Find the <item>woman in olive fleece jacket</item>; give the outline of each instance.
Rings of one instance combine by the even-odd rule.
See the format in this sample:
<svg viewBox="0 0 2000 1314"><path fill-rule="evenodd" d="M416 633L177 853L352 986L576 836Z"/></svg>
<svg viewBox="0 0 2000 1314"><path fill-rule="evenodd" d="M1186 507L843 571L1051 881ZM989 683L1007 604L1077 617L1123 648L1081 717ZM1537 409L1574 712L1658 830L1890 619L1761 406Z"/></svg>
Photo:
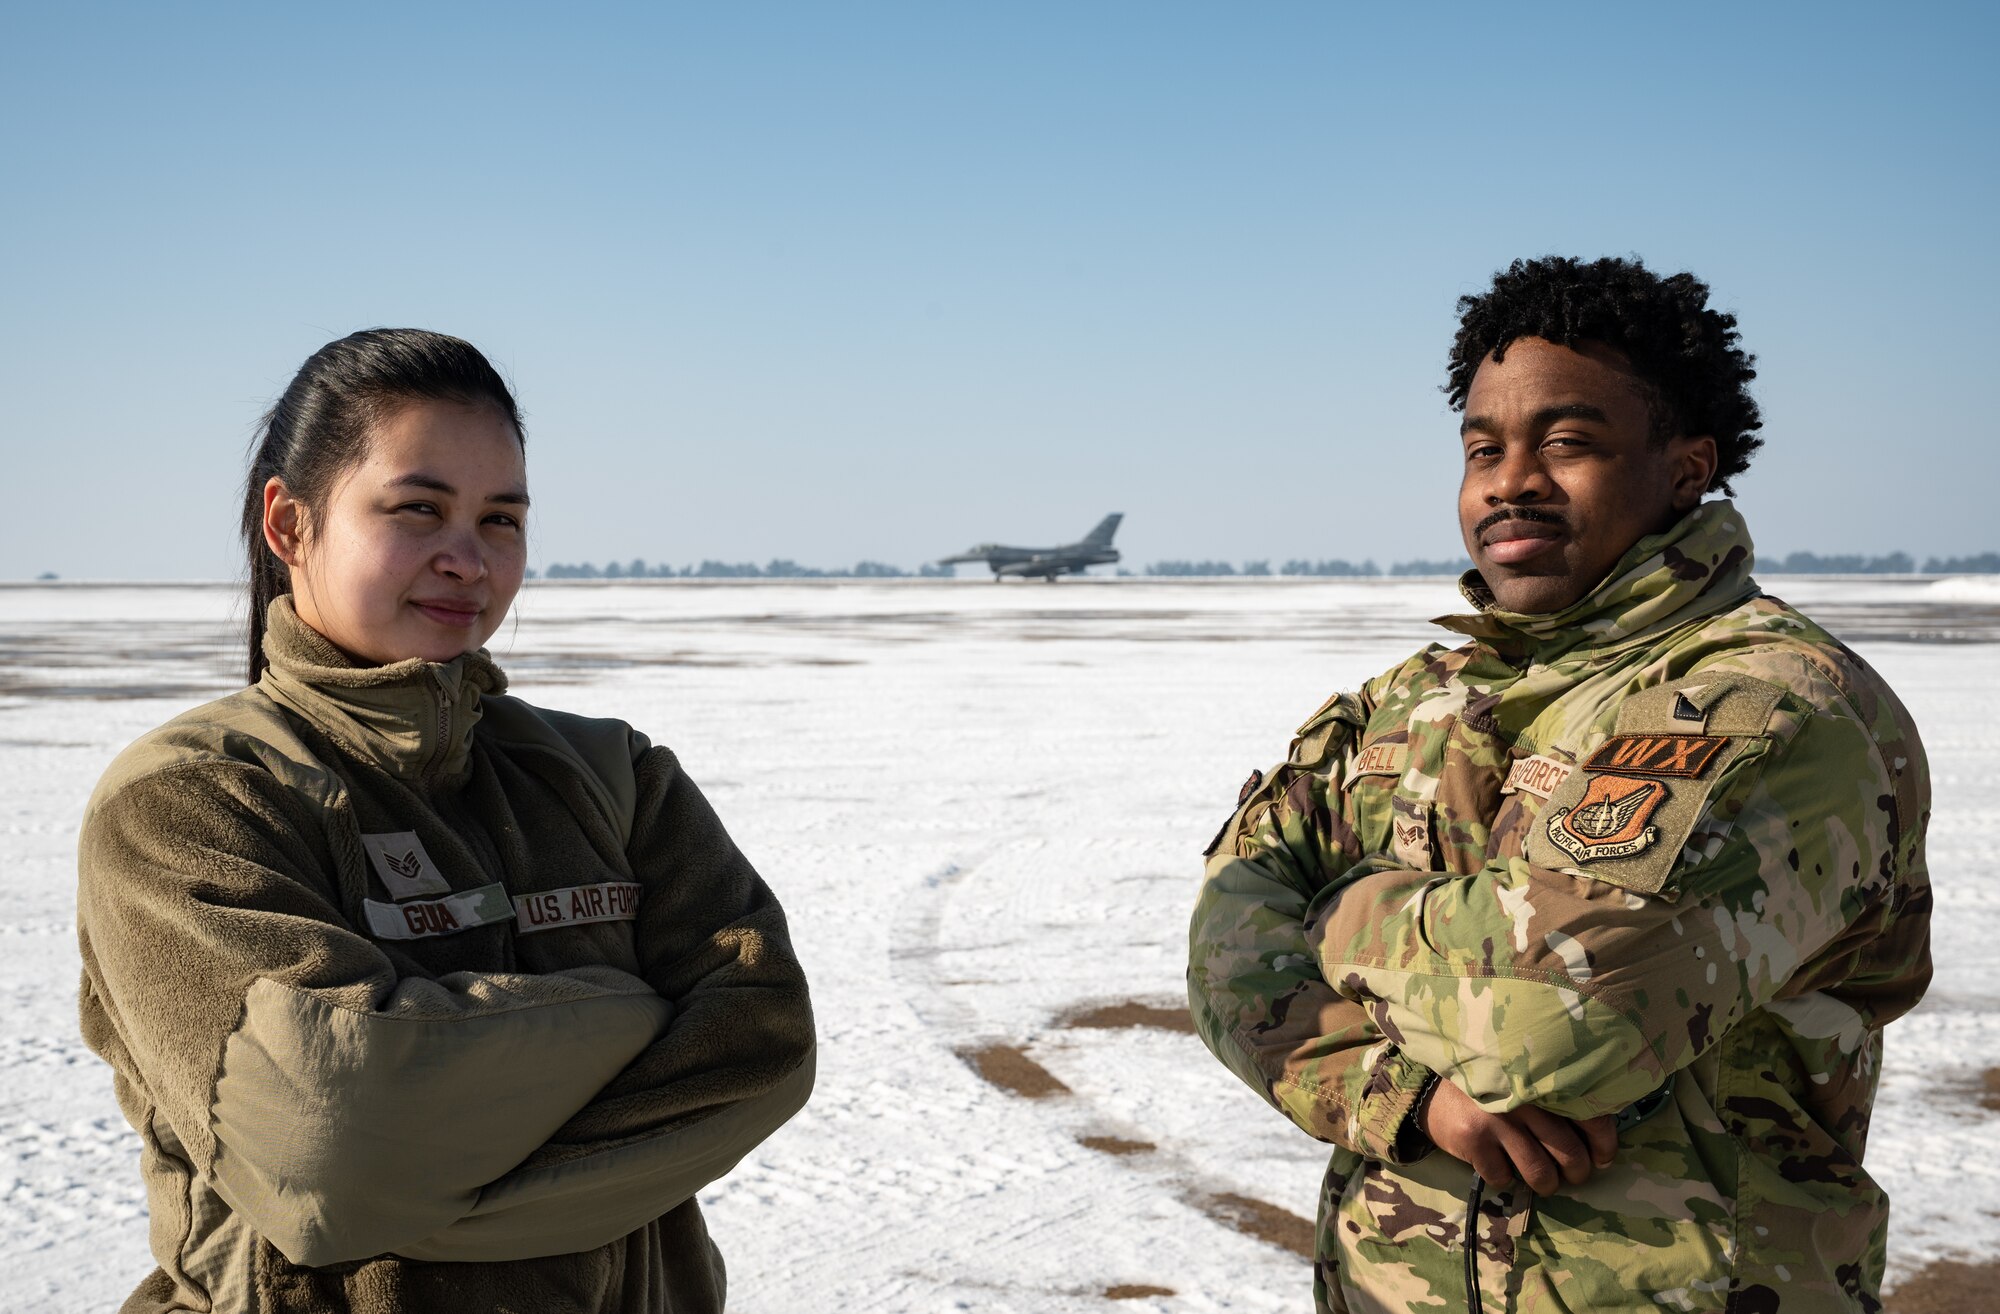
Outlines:
<svg viewBox="0 0 2000 1314"><path fill-rule="evenodd" d="M482 650L369 665L316 631L283 595L270 604L259 681L142 736L108 770L87 808L80 844L81 1014L88 1043L112 1065L121 1106L141 1137L157 1269L123 1307L128 1311L388 1312L720 1311L724 1273L693 1196L802 1107L813 1082L814 1036L807 991L779 906L671 754L621 723L549 712L504 695L505 678Z"/></svg>

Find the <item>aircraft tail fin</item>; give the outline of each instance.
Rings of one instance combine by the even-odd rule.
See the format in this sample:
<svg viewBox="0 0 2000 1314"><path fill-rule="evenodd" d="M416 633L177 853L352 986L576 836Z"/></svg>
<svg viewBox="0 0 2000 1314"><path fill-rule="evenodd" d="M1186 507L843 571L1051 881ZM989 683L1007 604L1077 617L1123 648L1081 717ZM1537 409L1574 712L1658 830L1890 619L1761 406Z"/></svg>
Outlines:
<svg viewBox="0 0 2000 1314"><path fill-rule="evenodd" d="M1122 513L1112 513L1104 518L1083 540L1083 544L1092 547L1108 547L1122 520Z"/></svg>

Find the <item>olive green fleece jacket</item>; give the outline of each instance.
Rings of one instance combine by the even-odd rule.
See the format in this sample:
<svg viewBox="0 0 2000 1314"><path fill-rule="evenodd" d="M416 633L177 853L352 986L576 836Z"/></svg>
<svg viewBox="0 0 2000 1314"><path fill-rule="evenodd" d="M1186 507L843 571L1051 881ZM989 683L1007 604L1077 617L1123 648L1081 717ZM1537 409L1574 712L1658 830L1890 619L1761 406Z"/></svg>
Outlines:
<svg viewBox="0 0 2000 1314"><path fill-rule="evenodd" d="M807 991L779 906L671 754L621 723L541 710L503 694L505 679L482 651L451 661L358 668L280 600L271 608L263 680L143 735L107 771L87 809L78 852L82 1031L114 1070L118 1099L141 1140L157 1269L123 1307L128 1311L366 1312L720 1311L724 1275L693 1196L800 1109L813 1084L814 1034Z"/></svg>

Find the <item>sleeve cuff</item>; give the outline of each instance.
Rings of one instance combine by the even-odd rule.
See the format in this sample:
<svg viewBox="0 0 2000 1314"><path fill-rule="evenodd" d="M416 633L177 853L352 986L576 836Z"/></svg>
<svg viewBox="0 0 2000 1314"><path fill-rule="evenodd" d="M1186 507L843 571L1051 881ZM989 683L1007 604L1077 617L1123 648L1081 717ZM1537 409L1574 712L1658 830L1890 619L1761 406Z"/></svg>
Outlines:
<svg viewBox="0 0 2000 1314"><path fill-rule="evenodd" d="M1398 1164L1414 1162L1428 1154L1434 1146L1417 1125L1417 1117L1424 1100L1440 1077L1430 1069L1394 1048L1378 1065L1356 1111L1357 1142L1353 1148L1368 1158Z"/></svg>

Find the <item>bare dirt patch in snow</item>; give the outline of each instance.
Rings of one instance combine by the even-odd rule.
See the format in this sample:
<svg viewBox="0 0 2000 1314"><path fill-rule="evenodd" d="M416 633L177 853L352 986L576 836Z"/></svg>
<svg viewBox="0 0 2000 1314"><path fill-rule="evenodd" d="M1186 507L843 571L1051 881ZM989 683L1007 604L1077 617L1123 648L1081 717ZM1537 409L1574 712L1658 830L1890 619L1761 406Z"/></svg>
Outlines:
<svg viewBox="0 0 2000 1314"><path fill-rule="evenodd" d="M1101 1135L1079 1136L1079 1143L1087 1148L1111 1155L1123 1157L1146 1153L1158 1148L1153 1142Z"/></svg>
<svg viewBox="0 0 2000 1314"><path fill-rule="evenodd" d="M1219 1193L1202 1198L1196 1203L1212 1218L1243 1233L1310 1260L1315 1257L1315 1228L1310 1221L1270 1203L1233 1193Z"/></svg>
<svg viewBox="0 0 2000 1314"><path fill-rule="evenodd" d="M1984 1314L2000 1310L2000 1261L1977 1263L1939 1261L1928 1266L1896 1285L1885 1301L1885 1314Z"/></svg>
<svg viewBox="0 0 2000 1314"><path fill-rule="evenodd" d="M1113 1300L1125 1300L1172 1296L1176 1294L1173 1289L1159 1286L1143 1284L1119 1284L1107 1288L1104 1293L1105 1298Z"/></svg>
<svg viewBox="0 0 2000 1314"><path fill-rule="evenodd" d="M1016 1046L990 1044L973 1050L961 1051L962 1055L980 1076L990 1084L1030 1099L1069 1093L1070 1088Z"/></svg>
<svg viewBox="0 0 2000 1314"><path fill-rule="evenodd" d="M1980 1097L1980 1105L1988 1110L2000 1111L2000 1068L1990 1068L1983 1073L1983 1091Z"/></svg>
<svg viewBox="0 0 2000 1314"><path fill-rule="evenodd" d="M1127 1001L1117 1004L1094 1007L1066 1014L1059 1021L1059 1025L1071 1029L1104 1029L1149 1028L1193 1034L1194 1025L1185 1005L1166 1006L1135 1001Z"/></svg>

